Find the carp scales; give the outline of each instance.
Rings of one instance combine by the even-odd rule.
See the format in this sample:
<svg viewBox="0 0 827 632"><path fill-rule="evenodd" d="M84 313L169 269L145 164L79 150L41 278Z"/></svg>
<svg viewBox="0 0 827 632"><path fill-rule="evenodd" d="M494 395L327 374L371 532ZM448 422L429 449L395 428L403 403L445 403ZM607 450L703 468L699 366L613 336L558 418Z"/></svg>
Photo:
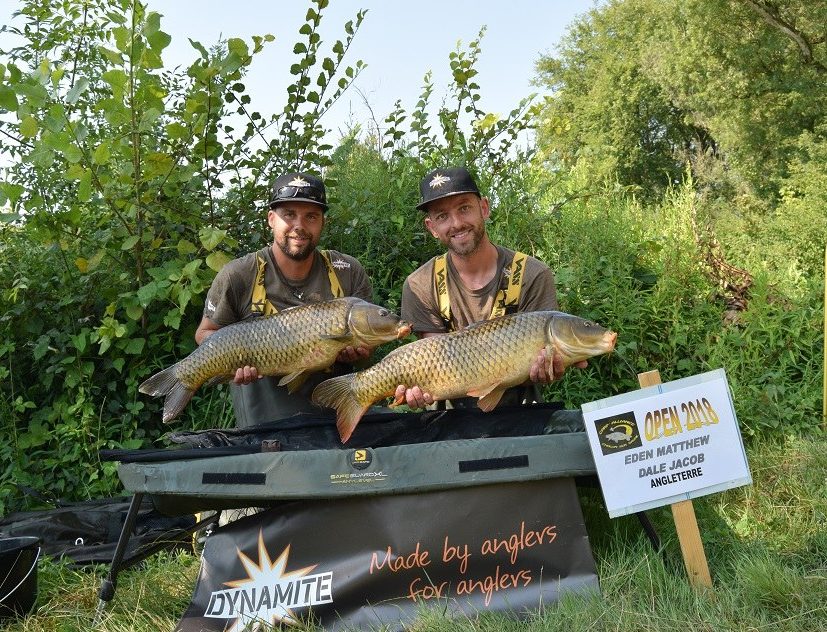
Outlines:
<svg viewBox="0 0 827 632"><path fill-rule="evenodd" d="M520 313L480 322L459 331L437 336L423 338L395 349L373 366L359 372L325 380L314 389L312 399L315 404L336 409L338 430L343 443L347 441L364 413L376 401L393 395L398 385L419 386L437 401L464 396L477 397L479 409L488 412L496 406L506 389L524 382L529 378L530 369L541 349L559 354L566 366L613 350L618 335L591 321L558 311L537 311ZM395 400L390 406L401 404L402 400Z"/></svg>
<svg viewBox="0 0 827 632"><path fill-rule="evenodd" d="M374 346L409 335L411 327L388 310L355 297L347 297L289 308L270 316L256 318L232 324L218 329L190 354L172 366L150 377L139 386L139 391L152 396L165 396L162 421L167 422L178 416L200 386L232 381L238 368L246 366L256 366L259 375L275 376L282 375L279 385L286 386L291 393L300 387L309 373L325 369L333 364L339 352L348 346Z"/></svg>

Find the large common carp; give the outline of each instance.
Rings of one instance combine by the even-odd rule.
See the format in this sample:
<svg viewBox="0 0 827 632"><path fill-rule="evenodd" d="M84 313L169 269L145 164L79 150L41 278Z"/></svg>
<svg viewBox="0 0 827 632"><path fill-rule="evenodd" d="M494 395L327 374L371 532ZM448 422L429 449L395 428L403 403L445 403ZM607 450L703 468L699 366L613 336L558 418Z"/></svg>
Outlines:
<svg viewBox="0 0 827 632"><path fill-rule="evenodd" d="M459 331L437 336L424 338L395 349L376 364L366 370L326 380L313 389L312 399L316 404L336 409L337 425L342 442L346 442L364 413L376 401L393 395L398 385L419 386L437 401L464 396L478 397L478 408L487 412L494 408L507 388L523 383L529 378L530 369L540 350L554 351L563 357L565 366L611 351L618 335L591 321L558 311L536 311L519 313L477 323ZM395 400L392 405L403 403Z"/></svg>
<svg viewBox="0 0 827 632"><path fill-rule="evenodd" d="M388 310L355 297L347 297L289 308L270 316L243 321L220 328L189 355L174 365L152 376L140 385L139 391L152 396L165 396L163 415L164 423L174 419L183 409L201 385L231 381L240 366L256 366L259 375L284 375L278 385L286 385L291 393L300 386L309 373L325 369L333 364L338 353L347 346L374 346L410 334L410 326Z"/></svg>

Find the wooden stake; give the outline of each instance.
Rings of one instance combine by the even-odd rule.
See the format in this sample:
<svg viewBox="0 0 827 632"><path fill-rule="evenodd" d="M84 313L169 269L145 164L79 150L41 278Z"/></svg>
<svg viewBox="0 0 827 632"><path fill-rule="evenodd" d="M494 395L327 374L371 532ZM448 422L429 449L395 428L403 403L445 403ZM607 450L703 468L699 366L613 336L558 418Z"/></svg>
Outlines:
<svg viewBox="0 0 827 632"><path fill-rule="evenodd" d="M712 582L694 510L692 500L686 500L672 504L671 506L682 553L691 585L697 587L712 588ZM638 374L639 383L641 387L653 386L661 383L659 372L655 370Z"/></svg>

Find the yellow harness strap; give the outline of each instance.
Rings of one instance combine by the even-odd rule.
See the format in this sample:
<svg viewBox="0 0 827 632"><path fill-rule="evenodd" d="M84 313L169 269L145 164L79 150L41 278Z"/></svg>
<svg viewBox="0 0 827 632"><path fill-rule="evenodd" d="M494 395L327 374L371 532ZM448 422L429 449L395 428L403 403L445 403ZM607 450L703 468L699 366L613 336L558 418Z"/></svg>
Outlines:
<svg viewBox="0 0 827 632"><path fill-rule="evenodd" d="M334 298L339 298L344 296L344 294L333 266L330 260L329 251L323 249L320 253L325 263L327 268L331 291Z"/></svg>
<svg viewBox="0 0 827 632"><path fill-rule="evenodd" d="M434 280L435 288L438 299L438 303L441 317L449 330L451 329L450 322L450 308L447 283L446 255L444 254L436 257L434 264Z"/></svg>
<svg viewBox="0 0 827 632"><path fill-rule="evenodd" d="M498 317L514 311L518 305L521 291L525 261L528 256L520 252L515 252L511 267L511 272L507 287L499 290L495 298L490 319Z"/></svg>
<svg viewBox="0 0 827 632"><path fill-rule="evenodd" d="M257 271L252 294L251 309L252 313L259 313L266 316L274 314L278 312L274 305L266 298L265 279L266 260L259 254L257 254ZM326 266L331 288L331 292L334 298L339 298L344 296L340 283L330 260L328 251L319 251Z"/></svg>
<svg viewBox="0 0 827 632"><path fill-rule="evenodd" d="M506 289L501 288L495 297L489 320L516 311L520 298L525 262L528 255L516 251L511 264L511 271ZM450 318L450 306L447 283L447 269L446 254L436 256L434 264L434 283L441 317L449 331L453 329Z"/></svg>
<svg viewBox="0 0 827 632"><path fill-rule="evenodd" d="M265 278L266 260L259 254L257 254L257 271L254 284L252 296L251 309L252 313L259 313L266 316L274 314L278 311L266 297L265 282Z"/></svg>

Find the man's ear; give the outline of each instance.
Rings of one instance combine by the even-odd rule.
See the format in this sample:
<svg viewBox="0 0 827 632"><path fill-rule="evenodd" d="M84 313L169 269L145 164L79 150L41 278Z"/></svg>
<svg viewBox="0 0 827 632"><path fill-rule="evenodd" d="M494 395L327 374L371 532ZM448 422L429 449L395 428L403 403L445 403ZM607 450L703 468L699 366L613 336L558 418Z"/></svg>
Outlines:
<svg viewBox="0 0 827 632"><path fill-rule="evenodd" d="M433 237L438 239L438 235L437 234L433 229L431 225L431 221L429 216L426 214L424 217L424 224L426 228L431 234Z"/></svg>
<svg viewBox="0 0 827 632"><path fill-rule="evenodd" d="M267 221L268 219L268 226L272 229L274 229L274 225L276 220L276 213L274 209L270 209L268 212Z"/></svg>
<svg viewBox="0 0 827 632"><path fill-rule="evenodd" d="M487 220L490 215L490 208L489 201L487 197L480 197L480 206L482 213L483 219Z"/></svg>

